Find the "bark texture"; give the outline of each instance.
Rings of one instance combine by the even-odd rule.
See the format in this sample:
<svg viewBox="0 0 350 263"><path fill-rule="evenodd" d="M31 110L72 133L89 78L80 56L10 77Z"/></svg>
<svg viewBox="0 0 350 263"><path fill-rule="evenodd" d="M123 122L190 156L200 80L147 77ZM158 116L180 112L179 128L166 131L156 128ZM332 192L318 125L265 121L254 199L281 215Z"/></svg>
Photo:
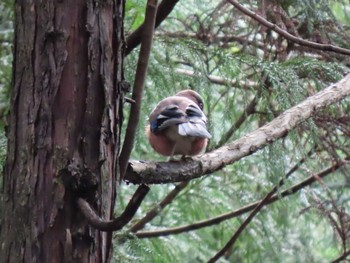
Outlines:
<svg viewBox="0 0 350 263"><path fill-rule="evenodd" d="M318 111L325 107L341 100L350 95L350 74L347 74L344 78L337 83L328 87L284 112L279 116L269 123L237 140L208 153L194 157L192 160L184 162L158 162L136 161L130 161L125 180L137 184L141 183L152 184L157 184L174 182L187 181L208 174L212 173L246 156L250 155L269 144L287 135L289 131L293 129L302 122L313 116Z"/></svg>
<svg viewBox="0 0 350 263"><path fill-rule="evenodd" d="M111 256L111 234L98 232L90 228L76 206L76 197L83 197L91 203L104 219L111 219L116 194L115 189L118 173L117 158L119 150L119 131L121 120L123 65L123 27L124 1L120 0L106 1L82 0L72 1L34 1L15 1L15 29L13 75L10 116L7 133L8 139L8 153L4 171L3 210L0 238L0 262L108 262Z"/></svg>

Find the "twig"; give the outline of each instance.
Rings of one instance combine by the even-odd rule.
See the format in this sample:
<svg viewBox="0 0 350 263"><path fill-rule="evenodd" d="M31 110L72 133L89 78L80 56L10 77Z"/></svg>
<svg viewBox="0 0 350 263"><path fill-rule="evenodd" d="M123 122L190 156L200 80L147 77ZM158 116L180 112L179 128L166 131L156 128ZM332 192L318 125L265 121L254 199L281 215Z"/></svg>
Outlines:
<svg viewBox="0 0 350 263"><path fill-rule="evenodd" d="M77 198L77 204L81 211L84 215L90 225L95 228L99 230L108 232L115 231L122 229L133 217L141 204L144 198L147 194L149 190L149 186L143 184L139 186L123 212L120 216L112 220L104 220L95 212L87 201L82 198Z"/></svg>
<svg viewBox="0 0 350 263"><path fill-rule="evenodd" d="M272 121L239 139L213 151L202 155L193 157L192 160L181 162L171 162L131 161L125 179L130 182L135 183L141 183L154 184L186 181L209 174L252 154L275 141L284 137L293 129L301 123L314 115L325 107L341 100L350 95L350 73L340 81L328 87L298 104L285 111Z"/></svg>
<svg viewBox="0 0 350 263"><path fill-rule="evenodd" d="M124 100L125 98L125 102L132 104L135 104L136 103L135 100L131 99L132 98L125 97Z"/></svg>
<svg viewBox="0 0 350 263"><path fill-rule="evenodd" d="M253 210L263 200L260 200L244 206L236 210L214 217L210 219L200 221L193 224L159 230L143 231L137 232L135 235L139 238L151 238L176 234L192 231L202 228L218 224L224 221L232 218L237 217L246 213ZM297 184L279 193L272 196L266 201L265 205L273 203L285 197L289 196L310 185L316 181L318 177L322 178L334 172L347 163L345 162L339 162L333 165L322 171L316 175L309 176L309 177Z"/></svg>
<svg viewBox="0 0 350 263"><path fill-rule="evenodd" d="M258 15L252 11L246 8L242 5L236 0L226 0L230 3L240 11L248 16L252 18L261 24L281 35L287 39L300 45L308 47L325 51L330 51L346 55L350 55L350 50L345 48L338 47L330 44L322 44L302 39L293 35L274 24L268 21L264 18Z"/></svg>
<svg viewBox="0 0 350 263"><path fill-rule="evenodd" d="M220 85L224 85L226 86L228 85L237 87L237 86L241 87L245 89L253 89L258 85L256 82L250 81L241 81L231 80L227 80L221 77L213 75L206 75L205 77L212 83ZM175 73L177 73L189 76L194 77L196 76L194 71L181 69L175 69ZM202 77L200 74L198 77Z"/></svg>
<svg viewBox="0 0 350 263"><path fill-rule="evenodd" d="M350 254L350 250L346 251L339 257L331 262L332 263L337 263L342 262L342 261L347 259L347 258Z"/></svg>
<svg viewBox="0 0 350 263"><path fill-rule="evenodd" d="M249 116L255 113L255 108L257 104L258 96L258 95L253 98L253 99L247 106L244 110L244 111L241 115L231 127L226 132L222 137L218 143L216 147L217 148L223 145L231 138L233 134L243 123L247 118Z"/></svg>
<svg viewBox="0 0 350 263"><path fill-rule="evenodd" d="M121 180L124 176L125 172L127 168L129 158L134 145L135 137L139 121L141 108L141 102L143 90L147 72L148 65L152 44L156 14L157 12L157 0L148 0L147 4L146 13L142 38L142 42L136 72L133 90L132 98L135 102L131 106L128 124L126 130L124 142L120 156L120 168Z"/></svg>
<svg viewBox="0 0 350 263"><path fill-rule="evenodd" d="M208 44L208 42L213 43L219 43L217 44L224 43L221 45L224 45L231 42L236 42L242 45L247 45L261 49L266 49L266 46L261 42L256 41L245 38L245 36L227 35L223 36L213 35L209 33L205 34L207 35L202 35L205 33L198 34L198 32L194 33L188 32L189 31L183 32L177 32L164 31L156 33L156 36L172 38L188 38L198 40L202 42L205 40L205 44Z"/></svg>
<svg viewBox="0 0 350 263"><path fill-rule="evenodd" d="M183 182L176 185L176 186L157 206L152 209L141 219L133 225L130 229L130 231L135 233L136 232L143 228L149 222L155 218L164 208L165 207L172 202L177 195L187 186L189 182Z"/></svg>
<svg viewBox="0 0 350 263"><path fill-rule="evenodd" d="M272 188L272 189L260 202L243 222L235 232L233 236L232 237L221 250L208 261L208 263L213 263L215 262L221 257L230 249L231 249L234 244L243 231L264 206L268 203L268 201L277 191L280 186L284 184L285 179L281 179L278 184ZM291 171L286 175L286 178L296 170L299 165L298 165L294 167L293 167ZM316 180L320 178L321 177L313 176ZM330 170L334 172L334 169Z"/></svg>
<svg viewBox="0 0 350 263"><path fill-rule="evenodd" d="M259 211L264 207L266 203L275 192L277 189L277 187L274 187L261 201L253 210L240 226L229 241L226 244L217 254L208 261L208 263L212 263L215 262L227 252L234 244L240 235L246 227L252 220Z"/></svg>
<svg viewBox="0 0 350 263"><path fill-rule="evenodd" d="M157 28L162 22L171 12L179 0L163 0L159 5L155 23L154 27ZM145 23L144 23L131 34L127 37L126 41L126 45L125 56L127 56L134 48L140 44L142 34L145 29Z"/></svg>

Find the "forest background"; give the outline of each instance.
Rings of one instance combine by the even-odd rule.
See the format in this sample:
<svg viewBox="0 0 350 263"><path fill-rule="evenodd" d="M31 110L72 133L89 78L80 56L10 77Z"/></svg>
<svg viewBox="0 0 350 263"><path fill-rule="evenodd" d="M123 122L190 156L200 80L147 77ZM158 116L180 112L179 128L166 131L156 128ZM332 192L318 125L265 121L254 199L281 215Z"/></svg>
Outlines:
<svg viewBox="0 0 350 263"><path fill-rule="evenodd" d="M121 231L113 233L113 262L205 262L214 256L237 234L234 244L225 251L219 262L339 262L350 254L350 180L349 176L350 140L350 96L314 111L311 118L297 124L287 133L260 147L251 149L251 154L214 172L186 182L151 185L151 189L132 221ZM202 95L212 137L207 152L211 151L236 140L274 120L277 116L342 79L346 86L350 85L344 76L350 71L350 1L311 0L257 1L193 1L176 1L170 14L155 31L142 103L140 121L132 156L132 160L166 161L151 149L144 132L149 113L159 100L186 88L194 89ZM0 3L0 163L4 164L6 156L6 141L5 130L10 99L14 22L13 1L7 0ZM146 1L127 0L125 7L125 32L126 40L144 22ZM133 83L140 49L129 46L126 50L124 72L127 83ZM121 183L115 213L121 213L138 186L131 183ZM262 209L255 215L251 214L260 202ZM125 119L129 114L129 104L124 107ZM252 221L245 227L248 215L252 215Z"/></svg>

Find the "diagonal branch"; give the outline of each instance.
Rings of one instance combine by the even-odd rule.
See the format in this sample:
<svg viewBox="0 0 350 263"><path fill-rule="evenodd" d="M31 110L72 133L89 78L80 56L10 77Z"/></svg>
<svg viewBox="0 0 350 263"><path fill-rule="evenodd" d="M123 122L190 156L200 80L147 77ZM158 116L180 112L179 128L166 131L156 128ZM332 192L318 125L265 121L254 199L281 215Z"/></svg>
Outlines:
<svg viewBox="0 0 350 263"><path fill-rule="evenodd" d="M274 24L268 21L264 18L258 15L254 12L246 8L242 5L236 0L226 0L230 3L236 8L243 13L255 20L259 23L263 25L281 35L287 39L300 45L308 47L325 51L330 51L346 55L350 55L350 50L345 48L338 47L330 44L322 44L302 39L293 35Z"/></svg>
<svg viewBox="0 0 350 263"><path fill-rule="evenodd" d="M150 188L146 185L142 184L138 188L132 197L127 206L123 212L120 216L112 220L105 220L99 217L99 215L95 212L87 201L82 198L78 198L77 203L80 210L84 215L90 225L95 228L99 230L108 232L115 231L122 229L133 217L141 204L144 198L147 194Z"/></svg>
<svg viewBox="0 0 350 263"><path fill-rule="evenodd" d="M236 210L205 220L200 221L193 224L159 230L144 231L140 231L135 234L138 238L152 238L162 236L173 235L196 230L201 228L210 226L218 224L226 220L234 218L242 215L256 208L257 206L263 200L260 200L244 206ZM311 175L304 180L281 192L272 196L266 201L265 205L271 204L283 198L291 195L296 193L300 190L310 185L316 181L320 178L322 178L336 171L348 163L348 161L344 160L346 161L341 161L327 168L315 175Z"/></svg>
<svg viewBox="0 0 350 263"><path fill-rule="evenodd" d="M138 125L140 116L142 95L148 67L148 63L150 55L151 50L154 31L155 20L157 11L157 0L148 0L147 4L145 21L144 24L144 28L142 36L142 42L136 72L132 96L132 98L135 102L131 106L128 124L126 130L124 142L120 156L120 169L121 179L123 178L126 171L130 155L133 148Z"/></svg>
<svg viewBox="0 0 350 263"><path fill-rule="evenodd" d="M187 186L189 182L183 182L179 184L170 192L167 195L159 204L148 212L147 213L144 217L135 223L130 229L130 231L135 233L136 232L143 228L149 222L155 218L164 208L165 207L172 202L177 195Z"/></svg>
<svg viewBox="0 0 350 263"><path fill-rule="evenodd" d="M347 74L342 80L309 97L300 103L284 112L279 116L267 124L235 141L206 154L196 157L189 161L181 162L161 162L139 161L132 161L129 166L124 180L137 184L143 183L152 184L187 181L204 175L209 174L221 169L225 166L234 163L242 158L250 155L262 148L285 136L293 129L301 123L311 117L317 112L328 106L341 100L350 95L350 74Z"/></svg>
<svg viewBox="0 0 350 263"><path fill-rule="evenodd" d="M331 263L335 263L344 262L344 260L348 260L347 261L350 259L346 259L350 256L350 250L345 251L340 257L339 257L331 262Z"/></svg>
<svg viewBox="0 0 350 263"><path fill-rule="evenodd" d="M163 0L159 5L156 18L155 25L154 27L156 28L166 19L173 9L179 0ZM141 43L142 32L145 30L145 24L143 24L138 28L131 34L127 37L126 41L126 45L125 56L126 56L137 46Z"/></svg>
<svg viewBox="0 0 350 263"><path fill-rule="evenodd" d="M209 260L208 263L212 263L215 262L221 257L229 250L230 250L241 234L248 225L253 219L261 210L268 202L269 200L277 191L284 183L287 178L296 171L305 160L304 157L300 162L293 167L286 175L285 178L282 178L277 185L274 186L270 191L257 205L249 215L235 232L231 238L222 249ZM308 153L311 155L312 151ZM320 177L315 177L318 178Z"/></svg>
<svg viewBox="0 0 350 263"><path fill-rule="evenodd" d="M248 105L247 105L242 114L232 126L226 132L222 137L219 142L218 141L217 147L219 147L223 145L231 138L234 133L246 120L249 116L255 113L255 109L257 104L258 99L258 95L256 95Z"/></svg>
<svg viewBox="0 0 350 263"><path fill-rule="evenodd" d="M209 263L213 263L215 262L225 254L234 244L240 235L247 226L252 220L259 211L264 207L266 203L274 193L277 189L277 187L274 187L260 202L243 222L238 229L237 229L232 237L220 251L211 258L208 262Z"/></svg>

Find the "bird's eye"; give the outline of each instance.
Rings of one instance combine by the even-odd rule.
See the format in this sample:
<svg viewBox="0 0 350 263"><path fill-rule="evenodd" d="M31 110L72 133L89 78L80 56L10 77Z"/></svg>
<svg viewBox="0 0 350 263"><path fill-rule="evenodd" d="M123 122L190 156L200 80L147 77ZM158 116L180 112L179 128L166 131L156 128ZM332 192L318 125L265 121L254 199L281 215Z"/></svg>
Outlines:
<svg viewBox="0 0 350 263"><path fill-rule="evenodd" d="M199 102L198 105L201 110L203 110L204 106L202 102Z"/></svg>

